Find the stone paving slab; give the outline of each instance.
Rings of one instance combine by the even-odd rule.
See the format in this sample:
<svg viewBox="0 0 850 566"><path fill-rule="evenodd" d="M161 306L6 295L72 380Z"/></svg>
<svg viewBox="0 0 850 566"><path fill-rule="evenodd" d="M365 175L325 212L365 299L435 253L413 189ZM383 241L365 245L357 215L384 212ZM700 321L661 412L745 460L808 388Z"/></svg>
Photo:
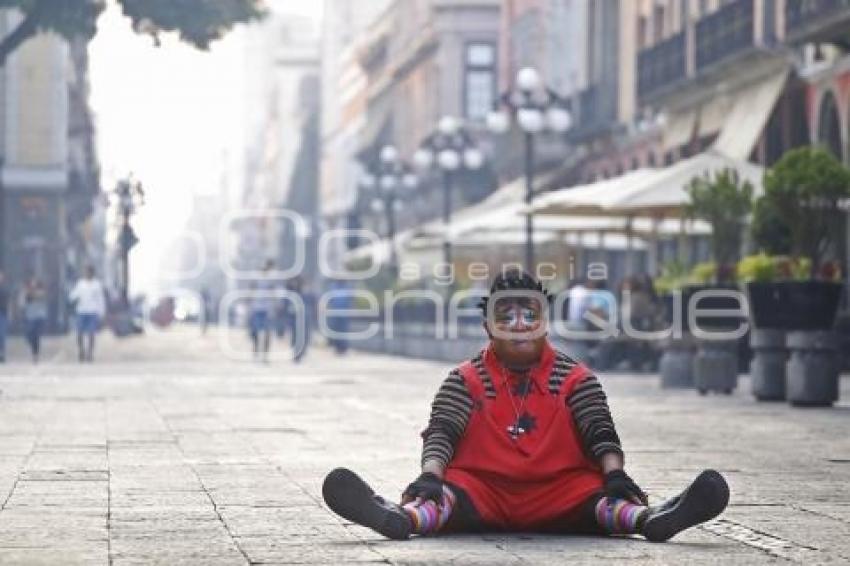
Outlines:
<svg viewBox="0 0 850 566"><path fill-rule="evenodd" d="M660 391L657 375L601 375L624 443L629 471L655 500L678 493L702 468L715 467L727 477L733 492L730 508L720 519L660 545L638 539L498 534L390 541L333 515L321 502L321 480L332 467L343 465L357 470L384 495L395 498L417 473L420 439L433 393L449 368L447 364L356 354L341 358L316 349L299 365L279 361L266 365L231 361L221 354L214 333L202 338L189 328L119 342L104 334L98 364L75 364L72 340L49 342L50 362L36 366L23 362L0 365L0 564L209 565L292 564L734 564L850 564L850 389L844 380L843 400L836 408L799 410L780 403L758 404L749 397L745 378L734 395L700 397L692 391Z"/></svg>

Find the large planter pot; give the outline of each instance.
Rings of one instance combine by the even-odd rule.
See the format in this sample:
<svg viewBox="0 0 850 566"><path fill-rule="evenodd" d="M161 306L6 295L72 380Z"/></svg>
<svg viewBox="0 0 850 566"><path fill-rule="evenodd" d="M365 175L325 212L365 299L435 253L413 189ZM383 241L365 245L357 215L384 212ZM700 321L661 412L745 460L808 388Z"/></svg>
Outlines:
<svg viewBox="0 0 850 566"><path fill-rule="evenodd" d="M840 343L837 334L823 331L796 331L788 334L787 343L791 353L787 366L787 396L790 404L800 406L831 406L839 397L840 359L838 353Z"/></svg>
<svg viewBox="0 0 850 566"><path fill-rule="evenodd" d="M807 331L828 330L833 328L840 303L843 283L811 280L806 281L752 282L747 284L753 325L757 328L769 328L788 331L793 330Z"/></svg>
<svg viewBox="0 0 850 566"><path fill-rule="evenodd" d="M667 339L663 345L663 351L659 363L659 370L662 388L694 388L694 362L695 346L692 336L686 335L681 339Z"/></svg>
<svg viewBox="0 0 850 566"><path fill-rule="evenodd" d="M786 334L783 330L769 329L754 329L751 335L751 343L754 355L750 370L752 393L760 401L775 401L786 400L786 367L789 355L786 345Z"/></svg>
<svg viewBox="0 0 850 566"><path fill-rule="evenodd" d="M736 285L690 285L682 288L681 317L684 331L691 331L688 313L690 302L697 293L703 291L741 291ZM700 328L709 331L738 328L743 320L743 317L698 317L697 322ZM703 297L697 305L700 310L732 310L742 308L740 302L733 297ZM667 321L673 321L675 302L672 295L664 295L662 300Z"/></svg>
<svg viewBox="0 0 850 566"><path fill-rule="evenodd" d="M703 395L709 392L715 392L729 394L737 387L738 377L738 340L703 340L698 342L697 352L693 360L694 385L698 392Z"/></svg>

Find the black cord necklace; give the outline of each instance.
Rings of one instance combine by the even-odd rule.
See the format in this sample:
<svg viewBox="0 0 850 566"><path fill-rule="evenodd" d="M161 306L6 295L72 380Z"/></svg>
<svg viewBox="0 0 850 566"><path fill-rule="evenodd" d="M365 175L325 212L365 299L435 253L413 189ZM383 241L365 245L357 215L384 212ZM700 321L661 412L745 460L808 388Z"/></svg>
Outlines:
<svg viewBox="0 0 850 566"><path fill-rule="evenodd" d="M528 432L526 429L521 426L521 419L524 412L526 402L528 395L523 395L519 408L517 408L512 391L508 385L507 375L505 374L505 370L502 366L501 371L503 379L503 386L507 394L514 412L515 418L514 424L507 427L506 430L510 438L515 441L519 439L520 436ZM525 378L530 380L530 377Z"/></svg>

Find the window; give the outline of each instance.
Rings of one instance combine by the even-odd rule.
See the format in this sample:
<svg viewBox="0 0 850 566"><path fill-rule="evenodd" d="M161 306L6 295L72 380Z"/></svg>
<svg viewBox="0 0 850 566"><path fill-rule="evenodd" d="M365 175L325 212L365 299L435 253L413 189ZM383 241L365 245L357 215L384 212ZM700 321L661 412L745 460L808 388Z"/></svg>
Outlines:
<svg viewBox="0 0 850 566"><path fill-rule="evenodd" d="M661 5L655 5L653 9L653 36L654 44L660 43L665 35L664 25L665 23L665 8Z"/></svg>
<svg viewBox="0 0 850 566"><path fill-rule="evenodd" d="M472 120L483 120L493 108L495 100L497 87L496 80L496 49L494 44L488 43L473 43L467 45L465 53L464 108L466 118Z"/></svg>

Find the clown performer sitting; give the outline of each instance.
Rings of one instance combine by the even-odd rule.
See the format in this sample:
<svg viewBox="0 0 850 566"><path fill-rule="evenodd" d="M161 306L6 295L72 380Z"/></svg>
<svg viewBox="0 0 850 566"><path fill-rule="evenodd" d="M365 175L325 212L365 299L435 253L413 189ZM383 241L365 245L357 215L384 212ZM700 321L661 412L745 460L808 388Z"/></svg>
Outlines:
<svg viewBox="0 0 850 566"><path fill-rule="evenodd" d="M684 530L717 517L728 504L729 490L725 479L715 470L704 470L681 494L656 506L649 506L646 495L624 470L624 455L601 384L588 368L554 349L549 343L545 311L551 296L530 274L510 269L497 276L482 304L489 343L482 352L450 372L434 398L428 427L423 433L422 474L405 489L400 505L384 499L352 471L341 467L329 472L323 483L323 500L339 516L393 539L406 539L413 535L499 531L610 535L641 535L650 541L663 542Z"/></svg>

